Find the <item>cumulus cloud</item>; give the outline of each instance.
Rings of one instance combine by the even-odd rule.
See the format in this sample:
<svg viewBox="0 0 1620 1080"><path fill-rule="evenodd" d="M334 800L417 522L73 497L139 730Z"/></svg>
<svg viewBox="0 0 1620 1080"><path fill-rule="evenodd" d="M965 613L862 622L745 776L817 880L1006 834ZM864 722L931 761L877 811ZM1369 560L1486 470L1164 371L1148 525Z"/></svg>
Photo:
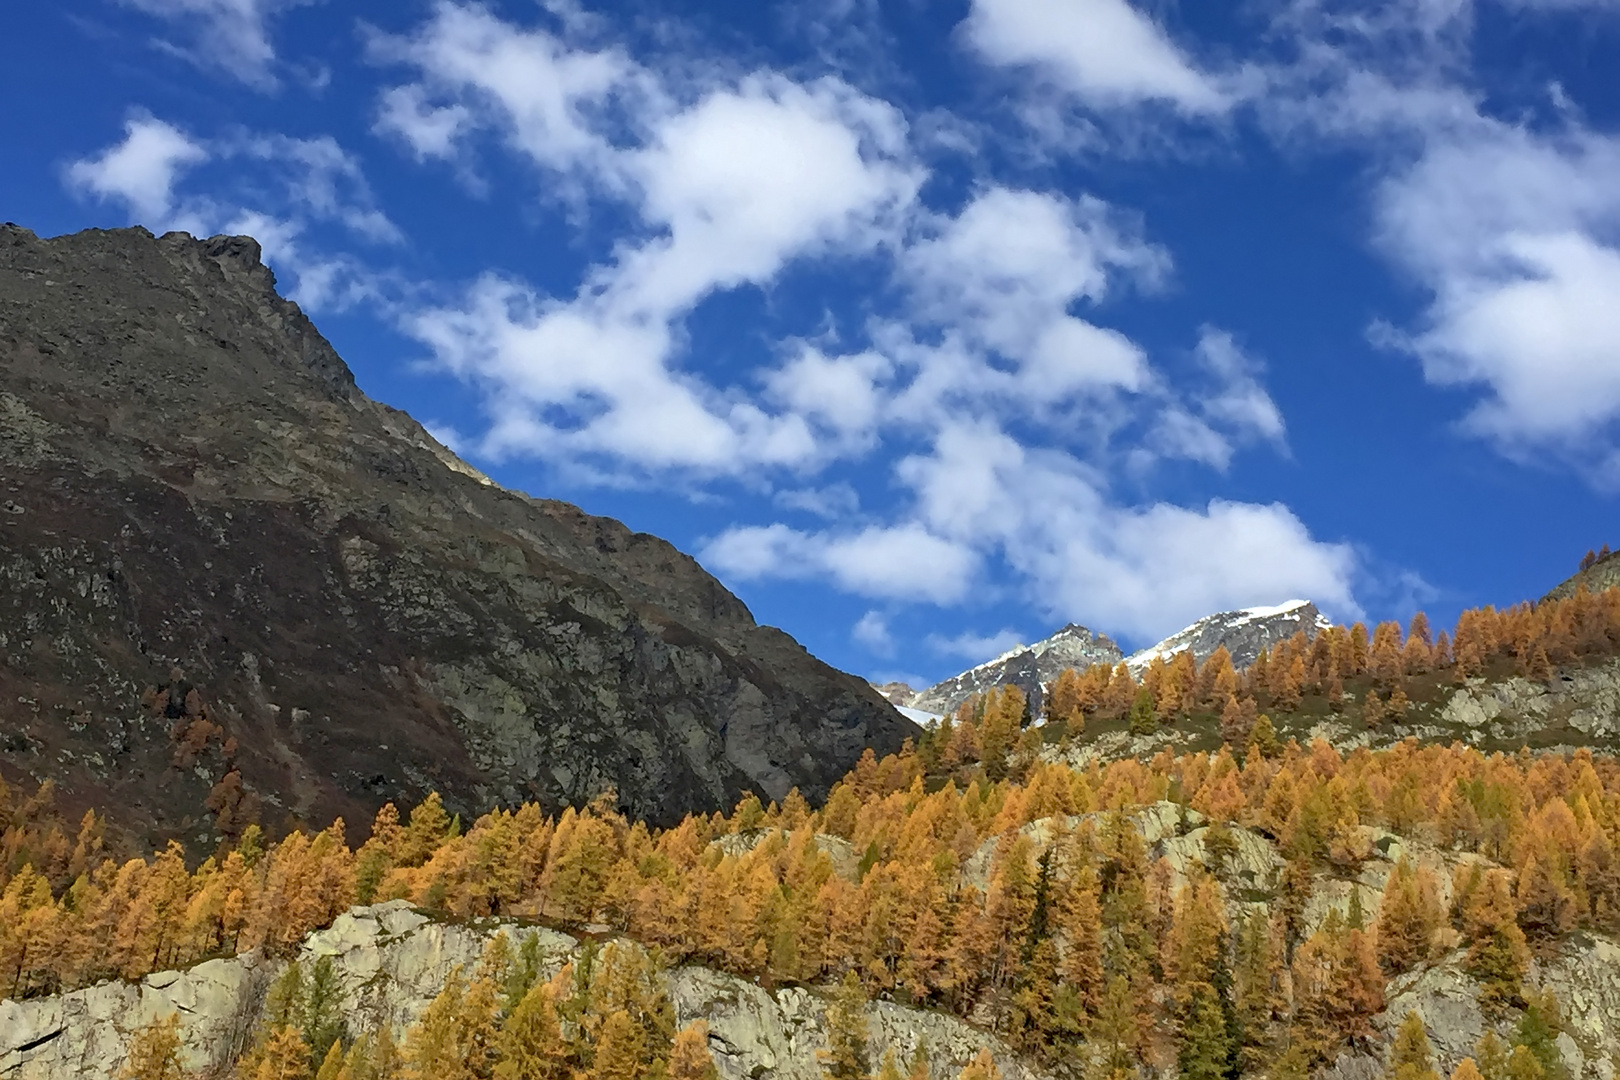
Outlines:
<svg viewBox="0 0 1620 1080"><path fill-rule="evenodd" d="M1105 109L1157 101L1190 116L1225 112L1234 101L1215 78L1200 70L1155 21L1125 0L975 0L962 30L971 46L987 61L1000 66L1029 68L1094 109Z"/></svg>
<svg viewBox="0 0 1620 1080"><path fill-rule="evenodd" d="M951 604L962 600L974 582L979 566L979 555L966 545L935 535L916 522L889 526L871 526L855 531L804 532L781 525L733 527L704 545L699 558L718 572L739 580L785 579L802 580L828 579L847 592L866 597Z"/></svg>
<svg viewBox="0 0 1620 1080"><path fill-rule="evenodd" d="M889 657L895 654L895 643L886 619L880 611L867 611L851 630L851 637L869 652L880 657Z"/></svg>
<svg viewBox="0 0 1620 1080"><path fill-rule="evenodd" d="M431 17L414 35L374 37L370 49L377 60L412 66L421 80L383 92L378 126L403 138L419 156L443 156L459 136L477 126L496 127L515 150L544 168L565 173L581 167L606 178L615 172L616 152L604 125L614 99L633 99L645 106L644 95L657 92L656 82L621 50L576 48L544 29L526 29L501 19L482 6L440 1Z"/></svg>
<svg viewBox="0 0 1620 1080"><path fill-rule="evenodd" d="M802 81L774 71L661 73L617 47L574 37L600 30L565 4L555 31L509 22L480 6L445 1L411 34L371 37L372 58L409 74L378 97L375 127L416 160L464 163L493 144L516 156L535 176L536 196L575 211L609 203L617 241L567 289L548 294L519 279L486 273L445 302L392 309L441 367L483 389L489 426L481 432L442 431L443 437L481 456L533 455L602 483L739 480L783 509L821 517L811 528L738 523L703 544L703 560L731 580L816 580L880 604L959 605L984 592L1003 592L1008 568L1036 610L1135 633L1158 634L1207 611L1303 594L1348 611L1354 556L1314 538L1285 507L1243 504L1133 505L1112 490L1107 477L1125 459L1188 458L1223 469L1243 445L1285 442L1283 418L1263 388L1261 366L1223 332L1206 329L1195 348L1197 379L1172 386L1140 345L1107 324L1107 305L1121 290L1156 290L1171 276L1170 258L1133 216L1095 198L983 183L955 207L925 207L920 193L929 176L901 110L834 77ZM69 168L69 183L89 195L123 202L135 221L258 234L273 264L295 271L294 297L315 308L379 297L378 278L351 256L330 254L318 229L329 225L371 244L397 244L401 234L374 200L357 161L333 140L240 133L203 141L141 116L118 145ZM811 335L768 344L758 365L723 382L688 354L687 318L714 295L743 288L771 289L792 266L855 261L884 275L892 304L860 328L829 319ZM1082 49L1070 90L1125 101L1161 100L1186 113L1226 108L1157 26L1124 4L1091 2L1124 43L1158 42L1159 69L1093 71ZM864 502L834 467L857 461L888 475L895 494ZM223 163L252 165L253 185L217 183L207 196L187 195L193 173ZM894 641L886 615L874 609L850 632L880 656ZM1003 642L965 639L938 648L979 651Z"/></svg>
<svg viewBox="0 0 1620 1080"><path fill-rule="evenodd" d="M1194 354L1203 380L1187 388L1183 401L1174 401L1157 416L1146 446L1159 456L1200 462L1224 472L1239 446L1264 440L1285 449L1286 427L1280 410L1259 379L1263 366L1239 347L1230 333L1211 327L1204 327Z"/></svg>
<svg viewBox="0 0 1620 1080"><path fill-rule="evenodd" d="M487 455L537 454L581 466L641 472L671 467L731 475L761 466L803 468L862 446L877 411L875 383L887 365L878 355L832 358L806 348L765 377L765 400L711 385L680 366L683 318L708 295L745 285L767 285L793 260L840 252L858 254L897 241L920 182L897 110L832 78L803 85L768 71L712 87L678 105L657 76L619 51L573 48L553 34L504 22L482 9L443 3L419 33L377 43L378 55L416 67L422 80L396 91L394 128L423 156L442 153L468 125L492 130L547 176L590 180L594 192L626 203L640 221L640 235L620 243L612 260L592 268L573 297L540 296L517 282L486 278L470 288L460 304L422 312L406 324L445 367L488 388L493 424L481 447ZM430 107L443 122L421 123Z"/></svg>
<svg viewBox="0 0 1620 1080"><path fill-rule="evenodd" d="M1620 323L1610 302L1620 269L1620 193L1611 180L1620 168L1620 137L1592 130L1564 103L1551 123L1495 116L1468 83L1468 46L1475 5L1467 0L1433 0L1423 5L1374 4L1362 20L1330 19L1315 4L1294 4L1292 28L1306 62L1277 76L1284 93L1267 107L1269 118L1286 137L1327 137L1366 147L1374 157L1374 242L1429 297L1425 313L1410 327L1373 326L1374 340L1407 350L1420 361L1429 383L1480 392L1459 426L1511 457L1567 462L1602 485L1620 484Z"/></svg>
<svg viewBox="0 0 1620 1080"><path fill-rule="evenodd" d="M1023 639L1016 631L1006 628L990 634L980 634L968 631L952 636L932 634L925 639L925 645L936 654L962 660L974 665L985 662L1003 654L1023 643Z"/></svg>
<svg viewBox="0 0 1620 1080"><path fill-rule="evenodd" d="M1120 504L1095 471L1062 452L1029 449L998 429L982 427L943 433L932 452L902 461L900 474L915 491L919 516L945 535L998 554L1024 576L1032 603L1058 618L1082 618L1129 636L1154 639L1204 614L1304 595L1341 614L1356 613L1353 586L1358 566L1354 551L1345 545L1321 542L1284 506L1215 501L1192 509L1163 503L1135 506Z"/></svg>
<svg viewBox="0 0 1620 1080"><path fill-rule="evenodd" d="M212 68L261 89L273 89L277 83L275 72L277 58L269 27L274 17L289 9L310 4L316 0L120 0L127 6L162 19L175 28L180 41L162 43L171 51L204 68Z"/></svg>
<svg viewBox="0 0 1620 1080"><path fill-rule="evenodd" d="M1125 275L1152 287L1168 272L1168 255L1142 239L1137 228L1102 201L995 187L980 192L957 215L931 220L923 237L906 248L899 270L910 286L919 319L960 330L969 344L1017 362L1025 398L1061 401L1081 390L1112 387L1135 391L1146 381L1147 360L1141 349L1124 336L1070 314L1073 304L1102 301L1114 279Z"/></svg>
<svg viewBox="0 0 1620 1080"><path fill-rule="evenodd" d="M208 149L172 125L148 116L138 116L126 122L124 139L98 155L71 164L66 174L70 185L103 200L122 202L135 220L148 224L156 231L165 231L175 224L175 182L185 170L209 159Z"/></svg>
<svg viewBox="0 0 1620 1080"><path fill-rule="evenodd" d="M1286 506L1217 500L1192 508L1163 503L1134 506L1118 503L1097 471L1062 451L1032 449L991 424L942 431L931 450L900 461L896 477L912 491L908 521L854 535L833 529L810 533L778 525L734 528L708 544L705 562L742 580L825 578L860 596L942 604L955 603L974 590L981 566L999 558L1018 572L1028 604L1057 620L1080 619L1139 640L1155 640L1205 614L1307 595L1337 615L1359 615L1353 589L1360 563L1349 545L1320 541ZM849 571L856 558L864 572Z"/></svg>

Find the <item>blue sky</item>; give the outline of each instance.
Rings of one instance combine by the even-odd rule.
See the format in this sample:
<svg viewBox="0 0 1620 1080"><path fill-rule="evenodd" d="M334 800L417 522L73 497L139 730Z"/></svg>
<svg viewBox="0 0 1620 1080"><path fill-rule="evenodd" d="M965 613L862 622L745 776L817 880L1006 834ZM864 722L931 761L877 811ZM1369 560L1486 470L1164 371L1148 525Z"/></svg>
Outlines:
<svg viewBox="0 0 1620 1080"><path fill-rule="evenodd" d="M1309 597L1339 618L1433 616L1540 595L1613 533L1620 461L1620 1L1606 0L1265 0L1216 5L1154 0L846 0L641 4L163 0L69 0L9 6L0 86L0 215L48 235L96 225L249 233L374 397L408 410L500 483L618 517L693 552L768 621L846 670L925 683L1073 620L1143 645L1212 610Z"/></svg>

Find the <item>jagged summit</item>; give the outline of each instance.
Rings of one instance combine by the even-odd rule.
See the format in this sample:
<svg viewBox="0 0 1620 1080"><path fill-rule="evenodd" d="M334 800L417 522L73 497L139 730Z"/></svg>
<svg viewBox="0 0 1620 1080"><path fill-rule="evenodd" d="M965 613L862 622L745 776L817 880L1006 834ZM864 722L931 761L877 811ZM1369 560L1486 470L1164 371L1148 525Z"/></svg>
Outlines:
<svg viewBox="0 0 1620 1080"><path fill-rule="evenodd" d="M948 713L972 696L1009 683L1019 686L1031 700L1031 708L1038 709L1046 684L1067 668L1085 668L1097 663L1118 663L1124 654L1111 639L1076 624L1069 624L1047 638L1030 645L1018 645L999 656L929 688L907 703L911 708L937 714Z"/></svg>
<svg viewBox="0 0 1620 1080"><path fill-rule="evenodd" d="M1241 668L1251 664L1262 651L1302 630L1311 635L1331 624L1310 601L1296 599L1270 606L1261 606L1213 614L1200 619L1154 645L1131 655L1125 662L1138 674L1157 657L1167 658L1182 651L1190 651L1200 663L1223 645L1231 655L1234 665Z"/></svg>

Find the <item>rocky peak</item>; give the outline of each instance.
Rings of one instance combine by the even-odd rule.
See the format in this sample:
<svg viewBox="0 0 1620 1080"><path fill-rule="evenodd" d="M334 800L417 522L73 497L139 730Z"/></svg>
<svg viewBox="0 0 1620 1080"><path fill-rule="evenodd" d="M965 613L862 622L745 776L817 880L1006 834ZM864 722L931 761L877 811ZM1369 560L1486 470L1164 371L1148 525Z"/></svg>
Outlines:
<svg viewBox="0 0 1620 1080"><path fill-rule="evenodd" d="M1137 675L1146 669L1155 657L1168 658L1181 651L1191 651L1195 659L1201 662L1223 645L1231 655L1234 665L1240 669L1254 662L1261 652L1303 630L1309 636L1331 625L1312 602L1301 600L1292 600L1273 606L1248 608L1206 616L1158 643L1132 655L1126 661Z"/></svg>
<svg viewBox="0 0 1620 1080"><path fill-rule="evenodd" d="M1018 645L1000 656L922 691L909 703L911 708L939 714L949 714L970 697L1007 684L1017 685L1030 700L1032 710L1039 710L1046 684L1067 668L1084 669L1098 663L1118 663L1124 656L1112 639L1072 623L1033 645Z"/></svg>

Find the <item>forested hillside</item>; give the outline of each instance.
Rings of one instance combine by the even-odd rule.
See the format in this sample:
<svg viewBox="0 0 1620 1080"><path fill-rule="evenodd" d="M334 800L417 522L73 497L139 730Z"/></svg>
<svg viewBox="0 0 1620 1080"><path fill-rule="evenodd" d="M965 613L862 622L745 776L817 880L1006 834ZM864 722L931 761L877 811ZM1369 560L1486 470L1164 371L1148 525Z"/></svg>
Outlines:
<svg viewBox="0 0 1620 1080"><path fill-rule="evenodd" d="M1117 1077L1175 1070L1186 1077L1303 1076L1379 1043L1375 1023L1402 978L1430 964L1453 964L1473 981L1480 1008L1505 1037L1457 1072L1461 1080L1560 1077L1558 1002L1536 985L1533 965L1582 935L1620 934L1620 762L1594 752L1486 752L1471 745L1404 740L1382 750L1284 738L1264 708L1288 717L1337 711L1377 726L1430 690L1497 673L1548 679L1561 666L1601 661L1620 646L1620 591L1562 601L1464 615L1454 632L1429 636L1425 626L1335 629L1279 646L1243 673L1216 657L1197 667L1176 658L1149 668L1138 686L1123 667L1064 674L1048 697L1048 725L1027 728L1016 688L985 696L918 744L881 760L869 753L817 808L795 794L769 806L748 795L730 815L692 815L665 831L623 818L608 799L552 817L530 804L458 822L433 795L404 815L385 805L358 849L346 844L344 823L271 841L253 824L197 865L178 844L145 859L105 859L100 820L88 813L74 830L53 817L50 791L0 799L5 824L0 911L0 994L23 998L250 950L283 955L354 904L401 899L451 920L513 917L646 947L603 951L603 974L576 969L520 989L521 958L497 955L452 983L419 1023L404 1033L309 1026L309 1008L272 1005L239 1075L591 1077L702 1075L701 1035L672 1030L656 969L690 961L776 986L833 986L826 1076L905 1075L863 1054L858 1003L880 997L964 1017L1053 1073ZM1215 717L1223 746L1075 766L1054 752L1094 724L1177 725ZM1395 1040L1409 1064L1423 1058L1421 1023ZM140 1045L167 1046L161 1025Z"/></svg>

